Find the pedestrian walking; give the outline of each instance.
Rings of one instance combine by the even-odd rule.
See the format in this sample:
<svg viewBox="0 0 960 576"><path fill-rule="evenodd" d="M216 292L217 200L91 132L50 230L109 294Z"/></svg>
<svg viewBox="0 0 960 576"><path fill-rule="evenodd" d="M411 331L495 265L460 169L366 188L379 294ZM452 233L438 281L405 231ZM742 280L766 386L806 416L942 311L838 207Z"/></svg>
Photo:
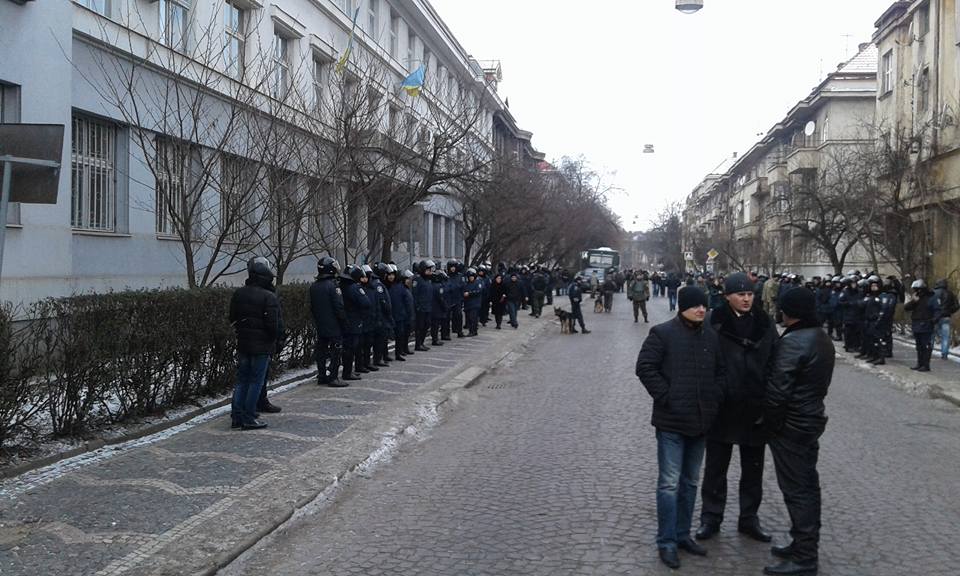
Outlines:
<svg viewBox="0 0 960 576"><path fill-rule="evenodd" d="M680 290L678 296L679 314L674 318L651 329L638 355L635 372L653 400L652 424L656 429L658 470L657 493L658 532L656 541L660 560L671 568L680 568L678 549L704 557L708 551L692 539L690 533L699 476L705 449L705 435L713 424L724 396L724 365L717 333L703 326L708 302L704 290L691 286Z"/></svg>
<svg viewBox="0 0 960 576"><path fill-rule="evenodd" d="M664 286L666 290L669 303L669 309L671 312L676 310L677 305L678 291L681 284L680 278L674 273L670 273L664 282Z"/></svg>
<svg viewBox="0 0 960 576"><path fill-rule="evenodd" d="M267 424L256 418L257 403L264 383L271 355L275 353L281 334L281 321L280 305L273 286L274 274L267 260L261 256L250 260L247 265L248 277L244 286L234 291L229 308L229 320L236 333L237 378L231 406L231 427L246 430L267 428Z"/></svg>
<svg viewBox="0 0 960 576"><path fill-rule="evenodd" d="M940 351L942 359L948 359L951 345L951 317L960 310L960 304L956 295L950 290L946 279L941 279L936 282L934 289L934 294L938 301L940 312L940 316L936 325L936 332L940 339Z"/></svg>
<svg viewBox="0 0 960 576"><path fill-rule="evenodd" d="M762 528L758 515L763 493L763 479L765 436L760 424L768 369L777 335L775 324L756 299L754 284L745 273L735 273L726 278L723 287L725 305L711 312L705 324L718 334L721 354L725 360L726 380L725 399L716 421L707 436L705 465L701 495L702 501L700 524L695 536L699 540L709 539L718 532L723 521L727 494L727 475L734 446L739 446L740 464L738 532L761 542L771 542L771 537Z"/></svg>
<svg viewBox="0 0 960 576"><path fill-rule="evenodd" d="M518 321L517 317L518 311L525 299L523 286L517 273L515 272L510 275L510 280L506 284L505 292L506 296L506 309L509 315L509 323L514 329L518 329Z"/></svg>
<svg viewBox="0 0 960 576"><path fill-rule="evenodd" d="M605 276L604 282L601 287L601 291L603 299L603 304L604 312L608 313L612 312L612 308L614 293L617 292L618 288L615 278L615 271L611 268Z"/></svg>
<svg viewBox="0 0 960 576"><path fill-rule="evenodd" d="M914 336L917 356L917 364L911 368L921 372L929 372L932 353L932 343L934 327L940 315L940 308L937 299L921 278L913 282L911 286L913 297L905 303L905 310L911 312L911 325Z"/></svg>
<svg viewBox="0 0 960 576"><path fill-rule="evenodd" d="M316 334L315 357L318 371L317 384L336 386L340 383L339 372L343 341L343 334L346 321L346 313L341 289L338 285L337 278L340 272L339 264L333 257L325 256L317 262L318 273L315 281L309 288L310 311Z"/></svg>
<svg viewBox="0 0 960 576"><path fill-rule="evenodd" d="M547 278L542 269L538 267L532 277L530 283L532 291L531 307L532 309L531 315L537 318L541 316L548 284Z"/></svg>
<svg viewBox="0 0 960 576"><path fill-rule="evenodd" d="M646 272L642 272L640 276L633 279L628 285L627 292L628 298L632 301L634 320L637 324L639 317L639 312L642 312L645 323L648 323L648 315L646 307L646 303L650 298L650 283Z"/></svg>
<svg viewBox="0 0 960 576"><path fill-rule="evenodd" d="M776 575L812 576L817 574L819 539L821 520L821 491L817 467L820 437L823 433L827 422L824 401L833 376L835 357L833 341L822 329L818 322L815 295L807 290L791 290L784 295L779 304L786 329L776 345L767 381L763 417L779 486L791 520L791 542L784 546L772 546L771 553L783 561L763 569L765 574Z"/></svg>
<svg viewBox="0 0 960 576"><path fill-rule="evenodd" d="M490 289L491 307L495 322L495 329L501 329L503 317L506 311L507 301L507 292L503 274L499 273L494 276Z"/></svg>
<svg viewBox="0 0 960 576"><path fill-rule="evenodd" d="M573 283L568 286L567 291L571 306L571 315L573 320L571 323L571 333L578 333L573 322L578 320L582 334L588 334L591 332L585 328L582 310L583 288L583 276L577 275Z"/></svg>

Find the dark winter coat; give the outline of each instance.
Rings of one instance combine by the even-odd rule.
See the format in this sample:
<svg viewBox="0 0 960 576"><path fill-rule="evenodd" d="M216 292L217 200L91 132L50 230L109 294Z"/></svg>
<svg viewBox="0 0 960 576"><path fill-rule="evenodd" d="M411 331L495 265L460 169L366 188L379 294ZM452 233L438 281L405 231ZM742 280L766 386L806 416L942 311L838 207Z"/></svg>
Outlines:
<svg viewBox="0 0 960 576"><path fill-rule="evenodd" d="M515 282L511 280L505 280L504 283L506 287L506 293L508 302L512 302L518 305L524 300L526 293L521 281L519 279Z"/></svg>
<svg viewBox="0 0 960 576"><path fill-rule="evenodd" d="M409 313L407 304L405 298L410 297L412 303L412 298L408 289L404 286L402 282L398 281L390 285L387 289L390 297L393 320L396 326L406 325L413 319Z"/></svg>
<svg viewBox="0 0 960 576"><path fill-rule="evenodd" d="M309 290L310 304L310 309L317 335L321 338L333 338L341 336L346 322L346 316L342 294L335 278L320 278L312 284Z"/></svg>
<svg viewBox="0 0 960 576"><path fill-rule="evenodd" d="M463 293L469 294L464 299L464 309L470 311L474 310L479 311L481 307L481 301L483 290L483 284L481 279L477 278L472 282L465 283L463 287Z"/></svg>
<svg viewBox="0 0 960 576"><path fill-rule="evenodd" d="M238 352L250 355L270 355L276 353L277 343L281 336L282 324L279 300L275 292L267 287L259 284L252 278L247 280L245 285L234 291L231 299L229 311L229 320L233 326L236 334Z"/></svg>
<svg viewBox="0 0 960 576"><path fill-rule="evenodd" d="M776 345L767 382L763 416L766 427L771 434L812 440L820 436L825 428L827 421L825 413L824 400L831 382L835 360L835 351L833 341L819 326L794 325L785 332Z"/></svg>
<svg viewBox="0 0 960 576"><path fill-rule="evenodd" d="M911 312L912 332L916 334L919 333L930 333L934 331L934 323L939 317L939 307L937 299L932 292L924 291L922 294L907 302L904 307L905 310Z"/></svg>
<svg viewBox="0 0 960 576"><path fill-rule="evenodd" d="M449 317L449 310L446 303L446 282L437 281L433 283L433 295L432 318L441 319L445 319Z"/></svg>
<svg viewBox="0 0 960 576"><path fill-rule="evenodd" d="M490 301L492 305L492 310L495 315L504 315L507 297L506 282L497 283L494 279L490 286Z"/></svg>
<svg viewBox="0 0 960 576"><path fill-rule="evenodd" d="M461 274L453 273L445 283L445 302L448 309L455 309L463 304L464 299L463 296L465 281Z"/></svg>
<svg viewBox="0 0 960 576"><path fill-rule="evenodd" d="M723 401L725 385L725 369L718 336L714 330L702 326L692 327L678 316L671 320L653 327L642 345L636 364L636 373L654 401L651 424L659 430L694 437L706 434L713 424Z"/></svg>
<svg viewBox="0 0 960 576"><path fill-rule="evenodd" d="M547 278L544 274L540 273L535 273L532 278L531 283L532 290L536 292L545 292L548 287L548 282Z"/></svg>
<svg viewBox="0 0 960 576"><path fill-rule="evenodd" d="M369 285L376 298L378 307L378 318L377 330L381 332L393 333L394 327L394 322L391 298L386 285L380 279L372 278Z"/></svg>
<svg viewBox="0 0 960 576"><path fill-rule="evenodd" d="M341 288L343 293L346 318L345 328L344 333L348 335L358 335L362 333L364 329L363 322L369 308L370 303L365 290L362 286L351 279L341 279Z"/></svg>
<svg viewBox="0 0 960 576"><path fill-rule="evenodd" d="M720 350L724 359L726 374L725 401L710 432L710 437L721 442L759 446L765 441L762 428L757 424L762 414L767 372L778 335L773 321L759 306L755 306L746 316L738 318L728 304L711 312L705 323L719 335Z"/></svg>
<svg viewBox="0 0 960 576"><path fill-rule="evenodd" d="M421 275L416 277L412 283L412 293L417 314L423 314L430 316L432 312L434 297L434 292L437 288L430 278Z"/></svg>

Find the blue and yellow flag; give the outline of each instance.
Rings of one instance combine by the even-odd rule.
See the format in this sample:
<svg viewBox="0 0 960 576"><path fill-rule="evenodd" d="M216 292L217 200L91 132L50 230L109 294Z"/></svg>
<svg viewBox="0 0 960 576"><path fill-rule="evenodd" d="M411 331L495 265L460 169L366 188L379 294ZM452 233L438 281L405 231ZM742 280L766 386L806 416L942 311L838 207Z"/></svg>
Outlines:
<svg viewBox="0 0 960 576"><path fill-rule="evenodd" d="M405 78L400 86L406 91L408 95L415 97L419 95L424 83L425 75L425 66L421 64L421 65Z"/></svg>
<svg viewBox="0 0 960 576"><path fill-rule="evenodd" d="M358 16L360 10L359 4L355 11L347 46L337 63L334 70L338 73L342 73L346 66L352 50L357 22Z"/></svg>

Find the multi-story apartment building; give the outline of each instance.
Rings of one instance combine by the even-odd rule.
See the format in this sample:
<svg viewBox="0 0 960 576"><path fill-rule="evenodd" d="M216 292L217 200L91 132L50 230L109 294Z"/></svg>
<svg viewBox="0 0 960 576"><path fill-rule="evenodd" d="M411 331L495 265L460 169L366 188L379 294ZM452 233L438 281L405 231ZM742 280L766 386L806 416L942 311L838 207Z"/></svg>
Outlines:
<svg viewBox="0 0 960 576"><path fill-rule="evenodd" d="M884 240L885 246L904 273L928 278L950 278L955 289L960 267L960 86L960 45L960 17L955 0L896 1L877 19L874 40L878 48L879 82L876 98L876 112L880 148L886 152L885 165L881 171L881 194L887 213Z"/></svg>
<svg viewBox="0 0 960 576"><path fill-rule="evenodd" d="M18 302L79 292L236 282L247 256L265 251L285 268L284 281L311 278L317 254L331 252L342 261L381 257L383 242L398 265L424 258L444 259L463 256L462 224L455 199L415 189L426 172L440 191L450 173L490 160L503 145L542 160L495 91L500 69L486 71L463 48L427 0L60 0L22 3L0 0L0 121L61 124L66 127L58 201L55 205L13 205L9 213L0 299ZM401 81L423 65L425 81L418 97L401 90ZM382 195L401 187L411 188L416 201L410 205ZM376 142L375 153L356 153ZM252 190L239 201L240 189Z"/></svg>
<svg viewBox="0 0 960 576"><path fill-rule="evenodd" d="M734 158L722 173L710 174L688 198L684 226L697 262L702 262L702 253L711 248L720 253L719 267L765 270L769 273L787 270L808 276L833 274L842 259L843 269L882 267L882 259L872 258L863 245L856 223L845 229L845 220L819 216L812 204L834 202L843 195L839 190L838 179L856 177L843 171L859 163L872 145L876 73L876 50L872 45L863 44L858 54L831 73L805 98L796 105L743 155ZM831 239L836 241L835 254L828 254L822 244L811 238L813 232L834 226ZM837 214L838 206L832 206L825 212Z"/></svg>

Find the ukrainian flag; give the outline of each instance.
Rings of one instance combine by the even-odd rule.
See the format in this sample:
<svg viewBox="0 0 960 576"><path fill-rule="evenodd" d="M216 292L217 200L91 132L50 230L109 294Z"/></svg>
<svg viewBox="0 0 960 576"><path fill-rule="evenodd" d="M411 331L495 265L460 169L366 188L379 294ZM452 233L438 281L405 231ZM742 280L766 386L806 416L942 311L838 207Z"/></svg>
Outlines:
<svg viewBox="0 0 960 576"><path fill-rule="evenodd" d="M358 15L360 10L359 5L355 11L353 18L352 25L346 48L336 64L335 69L336 73L343 73L344 70L348 62L352 50L357 22Z"/></svg>
<svg viewBox="0 0 960 576"><path fill-rule="evenodd" d="M425 67L421 64L418 68L405 78L401 85L408 95L415 97L419 95L424 83L425 75Z"/></svg>

